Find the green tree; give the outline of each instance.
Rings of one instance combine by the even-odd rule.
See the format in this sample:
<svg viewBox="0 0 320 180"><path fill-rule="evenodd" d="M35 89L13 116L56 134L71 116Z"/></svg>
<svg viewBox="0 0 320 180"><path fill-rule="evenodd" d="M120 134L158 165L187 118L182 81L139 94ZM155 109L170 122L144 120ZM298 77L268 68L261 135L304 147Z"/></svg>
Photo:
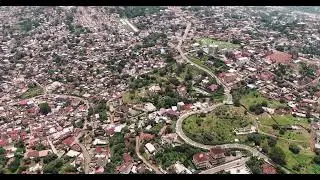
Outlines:
<svg viewBox="0 0 320 180"><path fill-rule="evenodd" d="M46 115L51 112L51 109L48 103L46 102L39 104L40 109L40 113L43 113L41 114Z"/></svg>
<svg viewBox="0 0 320 180"><path fill-rule="evenodd" d="M270 158L277 164L281 165L281 166L286 164L285 157L286 159L286 156L282 149L278 147L273 147L275 148L272 148L269 154Z"/></svg>
<svg viewBox="0 0 320 180"><path fill-rule="evenodd" d="M272 137L268 138L268 144L270 147L274 147L277 143L277 139L275 138Z"/></svg>
<svg viewBox="0 0 320 180"><path fill-rule="evenodd" d="M259 159L256 157L252 157L249 159L250 160L246 162L246 164L250 169L253 174L260 174L262 173L262 169L261 165L264 163L263 160Z"/></svg>
<svg viewBox="0 0 320 180"><path fill-rule="evenodd" d="M320 165L320 156L318 155L317 155L313 158L313 162L319 165Z"/></svg>
<svg viewBox="0 0 320 180"><path fill-rule="evenodd" d="M43 158L43 163L46 164L47 164L53 161L59 157L55 154L53 153L51 153L49 154Z"/></svg>
<svg viewBox="0 0 320 180"><path fill-rule="evenodd" d="M295 144L291 144L289 145L289 149L292 153L296 154L300 154L299 153L301 149Z"/></svg>

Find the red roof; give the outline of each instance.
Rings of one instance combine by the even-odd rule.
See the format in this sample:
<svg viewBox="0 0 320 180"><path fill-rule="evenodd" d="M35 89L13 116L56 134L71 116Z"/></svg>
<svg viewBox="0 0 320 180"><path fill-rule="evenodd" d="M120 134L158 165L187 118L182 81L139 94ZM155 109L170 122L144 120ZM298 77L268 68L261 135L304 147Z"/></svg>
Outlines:
<svg viewBox="0 0 320 180"><path fill-rule="evenodd" d="M0 147L7 146L8 145L8 141L3 139L0 139Z"/></svg>
<svg viewBox="0 0 320 180"><path fill-rule="evenodd" d="M260 79L266 81L266 80L270 80L274 78L273 74L269 72L262 72L259 76Z"/></svg>
<svg viewBox="0 0 320 180"><path fill-rule="evenodd" d="M73 144L75 145L72 145L71 149L75 151L81 151L81 147L77 144Z"/></svg>
<svg viewBox="0 0 320 180"><path fill-rule="evenodd" d="M125 163L129 162L133 162L133 159L128 153L124 153L123 155L123 159Z"/></svg>
<svg viewBox="0 0 320 180"><path fill-rule="evenodd" d="M113 127L106 130L107 135L114 135L115 133L115 127Z"/></svg>
<svg viewBox="0 0 320 180"><path fill-rule="evenodd" d="M204 162L209 160L207 154L203 153L198 153L193 156L193 160L198 163Z"/></svg>
<svg viewBox="0 0 320 180"><path fill-rule="evenodd" d="M210 153L215 155L220 154L222 154L226 151L222 148L218 147L216 148L212 148L210 149Z"/></svg>
<svg viewBox="0 0 320 180"><path fill-rule="evenodd" d="M165 112L165 113L170 116L179 116L179 113L176 112L171 109L170 109Z"/></svg>
<svg viewBox="0 0 320 180"><path fill-rule="evenodd" d="M39 151L29 151L27 155L27 157L30 157L28 158L33 157L39 157Z"/></svg>
<svg viewBox="0 0 320 180"><path fill-rule="evenodd" d="M320 91L318 91L314 93L315 96L320 97Z"/></svg>
<svg viewBox="0 0 320 180"><path fill-rule="evenodd" d="M28 105L27 104L27 100L23 100L18 103L22 106Z"/></svg>
<svg viewBox="0 0 320 180"><path fill-rule="evenodd" d="M191 110L193 105L191 104L185 104L183 108L185 110Z"/></svg>
<svg viewBox="0 0 320 180"><path fill-rule="evenodd" d="M275 53L274 53L266 57L266 58L271 60L274 63L283 63L287 64L291 62L292 58L292 56L290 54L282 52L277 52Z"/></svg>
<svg viewBox="0 0 320 180"><path fill-rule="evenodd" d="M144 140L148 140L146 141L153 139L154 137L154 135L146 133L141 132L140 135L140 139Z"/></svg>
<svg viewBox="0 0 320 180"><path fill-rule="evenodd" d="M101 152L102 154L102 147L96 147L95 151L100 154Z"/></svg>
<svg viewBox="0 0 320 180"><path fill-rule="evenodd" d="M277 172L275 168L269 164L267 163L266 163L262 165L263 173L264 174L277 174Z"/></svg>
<svg viewBox="0 0 320 180"><path fill-rule="evenodd" d="M62 141L62 143L68 146L72 146L71 145L75 140L76 139L72 136L73 137L69 137Z"/></svg>

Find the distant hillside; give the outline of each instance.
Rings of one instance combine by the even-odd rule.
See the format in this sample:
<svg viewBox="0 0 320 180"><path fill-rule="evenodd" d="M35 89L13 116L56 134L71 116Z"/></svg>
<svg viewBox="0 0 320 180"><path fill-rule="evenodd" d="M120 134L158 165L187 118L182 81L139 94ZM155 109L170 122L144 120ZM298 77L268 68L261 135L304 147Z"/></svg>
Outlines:
<svg viewBox="0 0 320 180"><path fill-rule="evenodd" d="M307 13L313 13L320 14L320 6L288 6L285 8L289 8L287 9L294 11L299 11Z"/></svg>

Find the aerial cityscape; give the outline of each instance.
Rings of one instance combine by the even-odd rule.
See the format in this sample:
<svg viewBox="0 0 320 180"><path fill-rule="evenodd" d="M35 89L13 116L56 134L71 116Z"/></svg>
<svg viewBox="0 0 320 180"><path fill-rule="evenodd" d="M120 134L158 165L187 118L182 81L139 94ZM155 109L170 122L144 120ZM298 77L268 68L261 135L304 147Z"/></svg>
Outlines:
<svg viewBox="0 0 320 180"><path fill-rule="evenodd" d="M115 7L87 6L32 6L28 7L18 6L7 7L1 6L0 11L0 102L0 174L320 174L320 7L219 6L215 7L205 6L119 6Z"/></svg>

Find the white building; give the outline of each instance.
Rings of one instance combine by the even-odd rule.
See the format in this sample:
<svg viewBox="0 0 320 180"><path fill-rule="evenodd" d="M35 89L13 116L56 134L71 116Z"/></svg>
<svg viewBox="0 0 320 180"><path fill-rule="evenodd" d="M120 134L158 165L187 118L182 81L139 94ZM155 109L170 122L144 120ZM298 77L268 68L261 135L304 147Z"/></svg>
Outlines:
<svg viewBox="0 0 320 180"><path fill-rule="evenodd" d="M148 151L151 155L152 154L155 153L156 149L155 148L151 143L147 143L145 146L145 147Z"/></svg>

